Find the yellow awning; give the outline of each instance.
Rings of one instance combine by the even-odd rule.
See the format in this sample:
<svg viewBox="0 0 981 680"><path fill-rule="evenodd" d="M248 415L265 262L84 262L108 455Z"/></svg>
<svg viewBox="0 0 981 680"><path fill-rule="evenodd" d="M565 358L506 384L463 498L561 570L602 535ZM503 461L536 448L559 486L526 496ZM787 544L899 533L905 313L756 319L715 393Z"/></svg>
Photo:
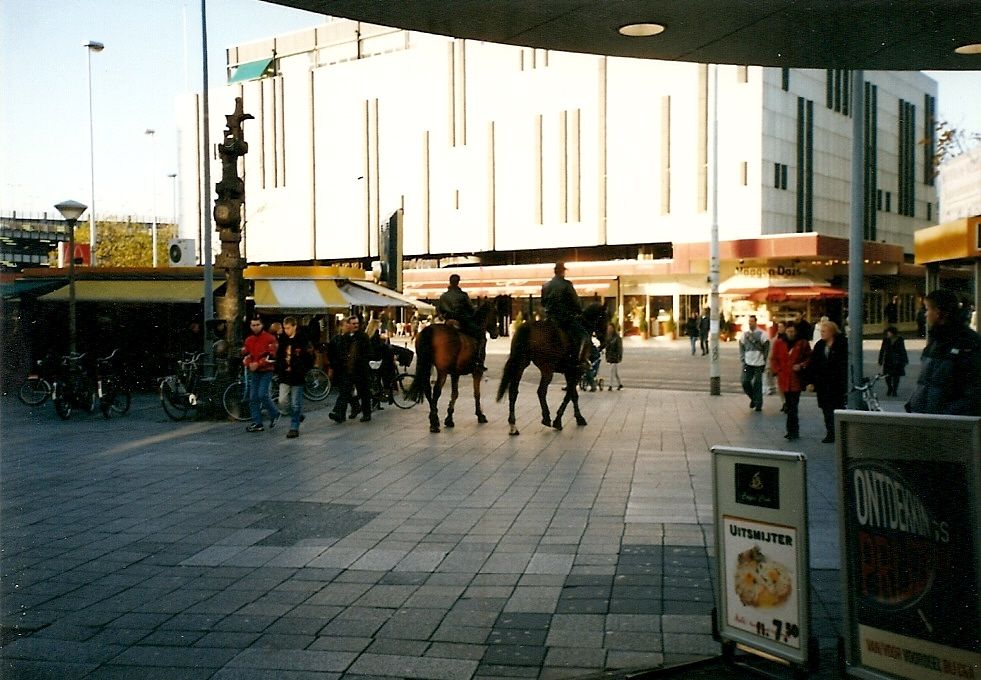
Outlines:
<svg viewBox="0 0 981 680"><path fill-rule="evenodd" d="M75 299L80 302L168 303L197 303L204 297L204 281L186 280L95 281L91 280L82 280L75 283ZM69 300L69 285L40 297L43 301L64 302ZM220 285L223 281L214 281L212 291Z"/></svg>
<svg viewBox="0 0 981 680"><path fill-rule="evenodd" d="M315 313L331 309L347 309L349 305L348 299L341 292L335 280L327 279L292 279L288 280L255 280L254 297L256 309L273 309L286 311Z"/></svg>

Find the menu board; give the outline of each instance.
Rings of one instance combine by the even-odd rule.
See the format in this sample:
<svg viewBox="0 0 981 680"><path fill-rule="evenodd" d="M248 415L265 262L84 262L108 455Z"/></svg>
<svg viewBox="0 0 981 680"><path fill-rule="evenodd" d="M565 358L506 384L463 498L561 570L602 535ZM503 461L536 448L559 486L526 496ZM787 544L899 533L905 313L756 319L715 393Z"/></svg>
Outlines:
<svg viewBox="0 0 981 680"><path fill-rule="evenodd" d="M802 666L808 665L810 627L806 501L806 459L800 453L721 447L714 447L713 481L715 505L719 601L717 622L720 638L773 655Z"/></svg>

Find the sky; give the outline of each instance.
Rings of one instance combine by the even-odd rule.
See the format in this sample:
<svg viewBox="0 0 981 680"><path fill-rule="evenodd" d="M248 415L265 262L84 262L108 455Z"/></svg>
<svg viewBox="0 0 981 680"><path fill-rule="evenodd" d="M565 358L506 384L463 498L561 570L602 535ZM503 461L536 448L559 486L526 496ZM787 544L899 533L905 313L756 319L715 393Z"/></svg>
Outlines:
<svg viewBox="0 0 981 680"><path fill-rule="evenodd" d="M160 221L171 221L176 183L167 175L177 172L176 98L182 93L202 89L200 0L0 0L0 73L3 79L0 100L0 213L26 215L57 214L52 205L68 198L90 205L88 85L87 64L91 58L96 209L99 219L130 216L147 222L155 212ZM325 21L324 16L257 0L207 0L210 86L214 88L225 82L225 48L314 26ZM926 72L939 82L938 115L953 127L981 133L981 72L930 72ZM89 54L84 45L91 41L104 43L104 52Z"/></svg>

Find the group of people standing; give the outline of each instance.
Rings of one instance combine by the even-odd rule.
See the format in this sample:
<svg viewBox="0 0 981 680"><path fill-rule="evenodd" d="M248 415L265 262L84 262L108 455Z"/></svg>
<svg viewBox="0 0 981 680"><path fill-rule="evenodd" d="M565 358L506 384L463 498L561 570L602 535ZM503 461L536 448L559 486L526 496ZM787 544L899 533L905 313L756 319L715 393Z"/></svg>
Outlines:
<svg viewBox="0 0 981 680"><path fill-rule="evenodd" d="M742 388L750 400L750 408L758 412L762 410L764 371L769 370L776 381L786 419L785 439L794 440L800 437L799 416L800 393L811 387L816 393L818 405L822 412L826 431L823 443L835 442L834 410L845 408L849 391L848 341L835 323L825 318L818 323L813 347L798 323L779 324L772 346L768 335L757 327L757 318L750 315L747 329L740 334L739 347L742 366ZM959 300L952 292L940 289L925 296L928 341L922 355L920 373L910 398L905 405L906 412L957 415L981 415L981 339L966 324ZM904 341L895 326L891 325L885 330L878 357L878 363L885 378L888 396L898 396L899 385L909 361Z"/></svg>

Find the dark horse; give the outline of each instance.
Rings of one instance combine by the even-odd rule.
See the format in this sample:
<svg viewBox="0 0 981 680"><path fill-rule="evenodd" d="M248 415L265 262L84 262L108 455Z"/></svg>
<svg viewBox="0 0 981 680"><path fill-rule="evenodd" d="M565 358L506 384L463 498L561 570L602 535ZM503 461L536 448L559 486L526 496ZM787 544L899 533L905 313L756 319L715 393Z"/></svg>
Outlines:
<svg viewBox="0 0 981 680"><path fill-rule="evenodd" d="M431 325L422 330L416 340L416 356L417 364L415 378L408 394L409 398L420 399L424 394L430 406L430 432L440 432L437 404L448 374L451 378L451 397L444 422L446 427L451 428L455 425L453 418L454 408L459 392L458 386L460 375L473 375L475 411L479 423L486 423L487 419L481 410L480 401L480 385L483 373L475 364L477 341L458 329L455 322ZM486 301L477 307L474 318L474 326L482 332L488 332L493 339L499 336L498 326L497 299ZM432 368L436 368L436 380L434 386L430 381Z"/></svg>
<svg viewBox="0 0 981 680"><path fill-rule="evenodd" d="M533 362L541 371L541 378L537 392L542 410L542 424L562 430L562 416L568 403L572 402L577 425L582 426L587 424L579 409L577 387L583 368L587 364L589 351L588 342L584 342L577 353L570 341L568 333L551 320L526 322L516 331L512 340L510 354L506 363L496 399L500 401L507 389L509 397L509 421L511 435L520 434L516 427L515 408L519 382L524 371ZM594 303L586 307L582 315L583 327L604 346L609 315L602 305ZM562 373L566 378L565 396L552 421L546 399L547 389L555 372Z"/></svg>

